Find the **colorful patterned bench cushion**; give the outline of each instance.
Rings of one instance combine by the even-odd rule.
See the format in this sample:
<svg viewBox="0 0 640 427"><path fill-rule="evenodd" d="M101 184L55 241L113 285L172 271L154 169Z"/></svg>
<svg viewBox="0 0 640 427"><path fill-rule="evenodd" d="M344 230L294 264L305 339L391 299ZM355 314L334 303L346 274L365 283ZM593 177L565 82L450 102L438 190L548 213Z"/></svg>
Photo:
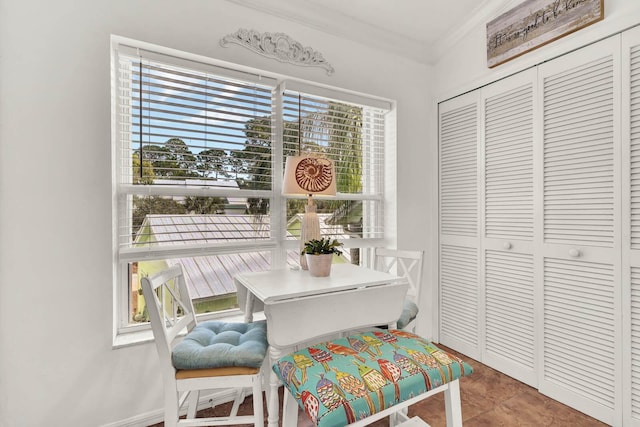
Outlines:
<svg viewBox="0 0 640 427"><path fill-rule="evenodd" d="M424 338L406 331L376 329L371 331L314 345L283 357L274 364L273 369L293 396L297 399L299 405L318 427L337 427L346 425L378 412L444 384L472 373L472 367L454 355L446 353Z"/></svg>

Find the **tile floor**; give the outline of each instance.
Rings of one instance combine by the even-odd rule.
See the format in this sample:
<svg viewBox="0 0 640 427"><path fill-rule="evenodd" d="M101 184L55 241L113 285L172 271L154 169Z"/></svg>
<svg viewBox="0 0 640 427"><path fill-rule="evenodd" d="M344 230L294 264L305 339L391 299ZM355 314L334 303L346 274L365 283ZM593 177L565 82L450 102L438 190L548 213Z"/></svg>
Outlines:
<svg viewBox="0 0 640 427"><path fill-rule="evenodd" d="M451 351L472 365L474 369L472 376L461 378L461 394L463 423L465 427L602 427L607 425L539 393L533 388L465 356ZM445 427L444 394L439 394L413 405L409 410L409 416L419 416L433 427ZM199 416L208 416L228 413L230 404L200 411ZM300 412L298 427L311 427L311 422ZM251 400L247 399L241 407L240 414L251 410ZM388 427L388 420L384 419L371 424L372 427ZM161 427L164 423L159 423L149 427ZM438 345L445 350L452 351L444 346ZM280 393L282 399L282 387Z"/></svg>
<svg viewBox="0 0 640 427"><path fill-rule="evenodd" d="M607 425L541 394L535 389L463 355L453 352L472 365L475 373L461 379L461 394L463 423L465 427L511 427L540 426L569 427L602 427ZM433 427L446 427L444 412L444 395L440 393L409 408L409 415L413 416L418 415ZM440 345L445 350L452 351Z"/></svg>

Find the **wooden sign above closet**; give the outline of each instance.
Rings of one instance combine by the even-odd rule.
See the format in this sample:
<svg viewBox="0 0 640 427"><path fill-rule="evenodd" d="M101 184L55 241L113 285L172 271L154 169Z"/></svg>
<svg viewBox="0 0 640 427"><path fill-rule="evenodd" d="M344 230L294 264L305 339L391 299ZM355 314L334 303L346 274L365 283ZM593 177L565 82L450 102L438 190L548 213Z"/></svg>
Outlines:
<svg viewBox="0 0 640 427"><path fill-rule="evenodd" d="M496 18L487 24L487 59L488 67L492 68L507 61L603 19L604 15L604 0L528 0Z"/></svg>

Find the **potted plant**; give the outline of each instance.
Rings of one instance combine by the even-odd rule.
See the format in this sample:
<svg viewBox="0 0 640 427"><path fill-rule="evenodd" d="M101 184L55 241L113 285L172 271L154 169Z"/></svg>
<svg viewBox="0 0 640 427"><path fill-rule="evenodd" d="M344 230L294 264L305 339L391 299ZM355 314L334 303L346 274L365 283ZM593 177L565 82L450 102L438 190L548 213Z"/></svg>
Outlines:
<svg viewBox="0 0 640 427"><path fill-rule="evenodd" d="M315 277L325 277L329 276L334 254L341 255L341 251L337 248L343 245L336 240L337 239L322 238L320 239L313 239L306 242L302 252L305 256L310 274Z"/></svg>

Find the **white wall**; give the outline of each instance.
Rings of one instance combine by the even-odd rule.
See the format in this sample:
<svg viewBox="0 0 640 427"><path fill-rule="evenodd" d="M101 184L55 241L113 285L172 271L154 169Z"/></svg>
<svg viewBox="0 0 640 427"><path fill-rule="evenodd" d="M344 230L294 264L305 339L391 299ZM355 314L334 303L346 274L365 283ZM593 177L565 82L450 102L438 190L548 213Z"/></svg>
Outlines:
<svg viewBox="0 0 640 427"><path fill-rule="evenodd" d="M434 101L438 102L512 74L613 34L640 23L640 0L604 0L605 19L580 30L491 69L486 66L486 21L470 29L466 35L438 61L434 68Z"/></svg>
<svg viewBox="0 0 640 427"><path fill-rule="evenodd" d="M160 414L162 384L156 373L156 353L151 343L112 350L113 299L112 258L110 86L109 37L111 33L199 54L398 100L398 109L398 245L408 248L425 248L434 231L419 227L433 195L422 193L423 180L415 177L425 174L423 158L429 157L433 143L426 145L424 121L428 108L429 68L269 16L252 13L224 0L127 0L91 1L69 0L0 0L0 426L97 426L125 420L133 421ZM220 48L218 39L241 28L284 33L320 51L337 71L328 77L322 69L298 67L262 57L238 46Z"/></svg>
<svg viewBox="0 0 640 427"><path fill-rule="evenodd" d="M433 69L433 86L428 108L428 121L429 137L427 142L430 151L437 154L437 103L505 77L621 31L632 26L640 24L640 0L605 0L605 18L601 21L491 69L486 66L486 20L468 30L466 34L438 60ZM437 230L438 213L437 184L438 179L437 158L432 160L428 182L433 186L428 194L434 196L429 201L429 230ZM437 257L438 251L437 238L428 240L425 265L429 266L426 277L427 283L437 283ZM431 300L425 300L422 309L429 309L429 301L433 301L437 301L437 290L433 292ZM432 334L437 339L437 320L433 320ZM501 10L494 16L488 17L488 21L507 10ZM431 308L437 314L437 306L434 302Z"/></svg>

